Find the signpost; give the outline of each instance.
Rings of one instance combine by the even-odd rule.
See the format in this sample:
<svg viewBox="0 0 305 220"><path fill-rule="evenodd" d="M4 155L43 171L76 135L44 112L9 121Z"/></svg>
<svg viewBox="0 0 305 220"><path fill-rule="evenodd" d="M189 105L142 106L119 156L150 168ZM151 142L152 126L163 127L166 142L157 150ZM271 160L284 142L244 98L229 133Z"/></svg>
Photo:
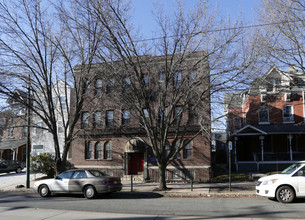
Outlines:
<svg viewBox="0 0 305 220"><path fill-rule="evenodd" d="M231 191L231 155L232 147L232 143L233 142L229 141L229 191Z"/></svg>

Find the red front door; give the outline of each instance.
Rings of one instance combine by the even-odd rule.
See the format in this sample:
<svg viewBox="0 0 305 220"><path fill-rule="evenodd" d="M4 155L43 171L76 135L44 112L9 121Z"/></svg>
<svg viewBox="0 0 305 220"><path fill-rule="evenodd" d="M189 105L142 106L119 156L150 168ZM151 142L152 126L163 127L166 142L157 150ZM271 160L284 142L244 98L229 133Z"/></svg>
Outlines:
<svg viewBox="0 0 305 220"><path fill-rule="evenodd" d="M128 174L131 175L136 175L140 172L143 172L144 168L144 153L129 153L128 156Z"/></svg>

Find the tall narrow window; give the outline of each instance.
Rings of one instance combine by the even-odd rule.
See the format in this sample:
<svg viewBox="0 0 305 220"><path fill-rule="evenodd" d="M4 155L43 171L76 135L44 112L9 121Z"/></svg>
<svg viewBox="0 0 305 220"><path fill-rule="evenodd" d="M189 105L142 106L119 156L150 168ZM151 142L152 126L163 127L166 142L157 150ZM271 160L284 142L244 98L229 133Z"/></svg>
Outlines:
<svg viewBox="0 0 305 220"><path fill-rule="evenodd" d="M100 79L96 79L95 84L95 95L99 95L102 94L102 80Z"/></svg>
<svg viewBox="0 0 305 220"><path fill-rule="evenodd" d="M259 111L259 123L269 123L269 112L268 108L260 108Z"/></svg>
<svg viewBox="0 0 305 220"><path fill-rule="evenodd" d="M189 122L189 123L194 124L196 124L198 122L198 118L196 113L195 108L194 106L189 106L188 112Z"/></svg>
<svg viewBox="0 0 305 220"><path fill-rule="evenodd" d="M176 141L175 146L175 151L177 151L178 150L180 146L180 142L178 141ZM180 159L181 158L181 154L179 149L179 152L175 155L175 159Z"/></svg>
<svg viewBox="0 0 305 220"><path fill-rule="evenodd" d="M109 94L110 94L114 92L114 80L115 79L112 78L108 79L108 81L106 87L106 93Z"/></svg>
<svg viewBox="0 0 305 220"><path fill-rule="evenodd" d="M102 154L103 150L102 145L100 142L97 142L95 145L95 159L102 159Z"/></svg>
<svg viewBox="0 0 305 220"><path fill-rule="evenodd" d="M89 113L87 112L83 112L82 115L82 126L81 124L82 128L89 128Z"/></svg>
<svg viewBox="0 0 305 220"><path fill-rule="evenodd" d="M181 87L182 81L182 76L181 72L175 72L174 75L174 88L178 89L179 88Z"/></svg>
<svg viewBox="0 0 305 220"><path fill-rule="evenodd" d="M170 145L169 141L166 141L165 148L165 157L168 157L170 153L171 149L171 145Z"/></svg>
<svg viewBox="0 0 305 220"><path fill-rule="evenodd" d="M89 159L93 158L93 147L91 142L89 141L87 141L85 145L86 145L85 148L85 159Z"/></svg>
<svg viewBox="0 0 305 220"><path fill-rule="evenodd" d="M125 126L130 124L130 111L128 110L123 110L122 115L122 125L126 125Z"/></svg>
<svg viewBox="0 0 305 220"><path fill-rule="evenodd" d="M181 123L182 113L182 107L180 106L176 106L174 110L174 119L173 123L176 125L179 123Z"/></svg>
<svg viewBox="0 0 305 220"><path fill-rule="evenodd" d="M94 128L101 128L101 112L95 112L94 115Z"/></svg>
<svg viewBox="0 0 305 220"><path fill-rule="evenodd" d="M60 104L62 109L66 109L67 108L66 101L66 97L64 96L60 96Z"/></svg>
<svg viewBox="0 0 305 220"><path fill-rule="evenodd" d="M39 123L37 123L36 126L36 134L42 134L43 132L43 123L41 122Z"/></svg>
<svg viewBox="0 0 305 220"><path fill-rule="evenodd" d="M233 122L234 126L235 131L236 130L241 128L241 118L240 117L236 117L236 119L235 117Z"/></svg>
<svg viewBox="0 0 305 220"><path fill-rule="evenodd" d="M149 77L146 73L144 76L143 74L143 78L142 83L145 89L148 89L149 87Z"/></svg>
<svg viewBox="0 0 305 220"><path fill-rule="evenodd" d="M14 135L14 128L13 127L9 127L8 131L8 135L9 137L13 137ZM36 135L37 133L37 127L36 129Z"/></svg>
<svg viewBox="0 0 305 220"><path fill-rule="evenodd" d="M130 90L130 88L131 82L129 77L125 77L123 80L123 91L126 92Z"/></svg>
<svg viewBox="0 0 305 220"><path fill-rule="evenodd" d="M160 84L161 83L165 83L166 81L166 73L161 73L159 79Z"/></svg>
<svg viewBox="0 0 305 220"><path fill-rule="evenodd" d="M104 159L111 159L112 157L112 151L110 142L106 142L104 145Z"/></svg>
<svg viewBox="0 0 305 220"><path fill-rule="evenodd" d="M57 129L58 133L63 133L64 132L64 128L63 123L62 121L58 121L57 124Z"/></svg>
<svg viewBox="0 0 305 220"><path fill-rule="evenodd" d="M113 127L114 119L114 111L112 110L108 110L110 111L106 111L106 127Z"/></svg>
<svg viewBox="0 0 305 220"><path fill-rule="evenodd" d="M191 71L190 71L188 76L189 82L190 85L196 82L197 76L197 71L195 70Z"/></svg>
<svg viewBox="0 0 305 220"><path fill-rule="evenodd" d="M191 158L192 156L192 151L193 149L191 141L187 140L184 141L183 152L183 157L184 159Z"/></svg>
<svg viewBox="0 0 305 220"><path fill-rule="evenodd" d="M163 118L164 121L166 121L167 117L167 108L164 108L163 111L160 107L159 111L158 122L160 124Z"/></svg>
<svg viewBox="0 0 305 220"><path fill-rule="evenodd" d="M84 82L83 85L83 93L84 95L88 95L90 91L90 81L88 80Z"/></svg>
<svg viewBox="0 0 305 220"><path fill-rule="evenodd" d="M283 119L284 123L290 123L294 121L293 113L293 109L291 105L286 105L284 106L283 107Z"/></svg>

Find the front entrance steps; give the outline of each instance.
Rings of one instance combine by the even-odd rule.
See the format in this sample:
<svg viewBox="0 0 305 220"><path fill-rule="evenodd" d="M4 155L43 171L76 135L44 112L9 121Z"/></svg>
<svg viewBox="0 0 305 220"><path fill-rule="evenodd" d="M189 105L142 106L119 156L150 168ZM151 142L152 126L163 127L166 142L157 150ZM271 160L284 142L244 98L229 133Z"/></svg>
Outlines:
<svg viewBox="0 0 305 220"><path fill-rule="evenodd" d="M134 182L135 181L144 182L144 178L143 174L138 174L140 175L124 175L122 178L122 180L126 181L130 181L132 177Z"/></svg>

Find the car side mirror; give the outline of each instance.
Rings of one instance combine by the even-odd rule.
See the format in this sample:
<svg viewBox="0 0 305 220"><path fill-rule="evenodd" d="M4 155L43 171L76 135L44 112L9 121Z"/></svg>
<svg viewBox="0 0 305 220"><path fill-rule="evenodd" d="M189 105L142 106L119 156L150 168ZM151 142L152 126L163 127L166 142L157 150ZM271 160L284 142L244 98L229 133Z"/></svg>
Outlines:
<svg viewBox="0 0 305 220"><path fill-rule="evenodd" d="M62 178L58 176L56 176L55 179L60 180L62 180Z"/></svg>
<svg viewBox="0 0 305 220"><path fill-rule="evenodd" d="M299 170L301 171L298 171L297 175L298 173L298 176L303 176L304 175L304 171L303 170Z"/></svg>

